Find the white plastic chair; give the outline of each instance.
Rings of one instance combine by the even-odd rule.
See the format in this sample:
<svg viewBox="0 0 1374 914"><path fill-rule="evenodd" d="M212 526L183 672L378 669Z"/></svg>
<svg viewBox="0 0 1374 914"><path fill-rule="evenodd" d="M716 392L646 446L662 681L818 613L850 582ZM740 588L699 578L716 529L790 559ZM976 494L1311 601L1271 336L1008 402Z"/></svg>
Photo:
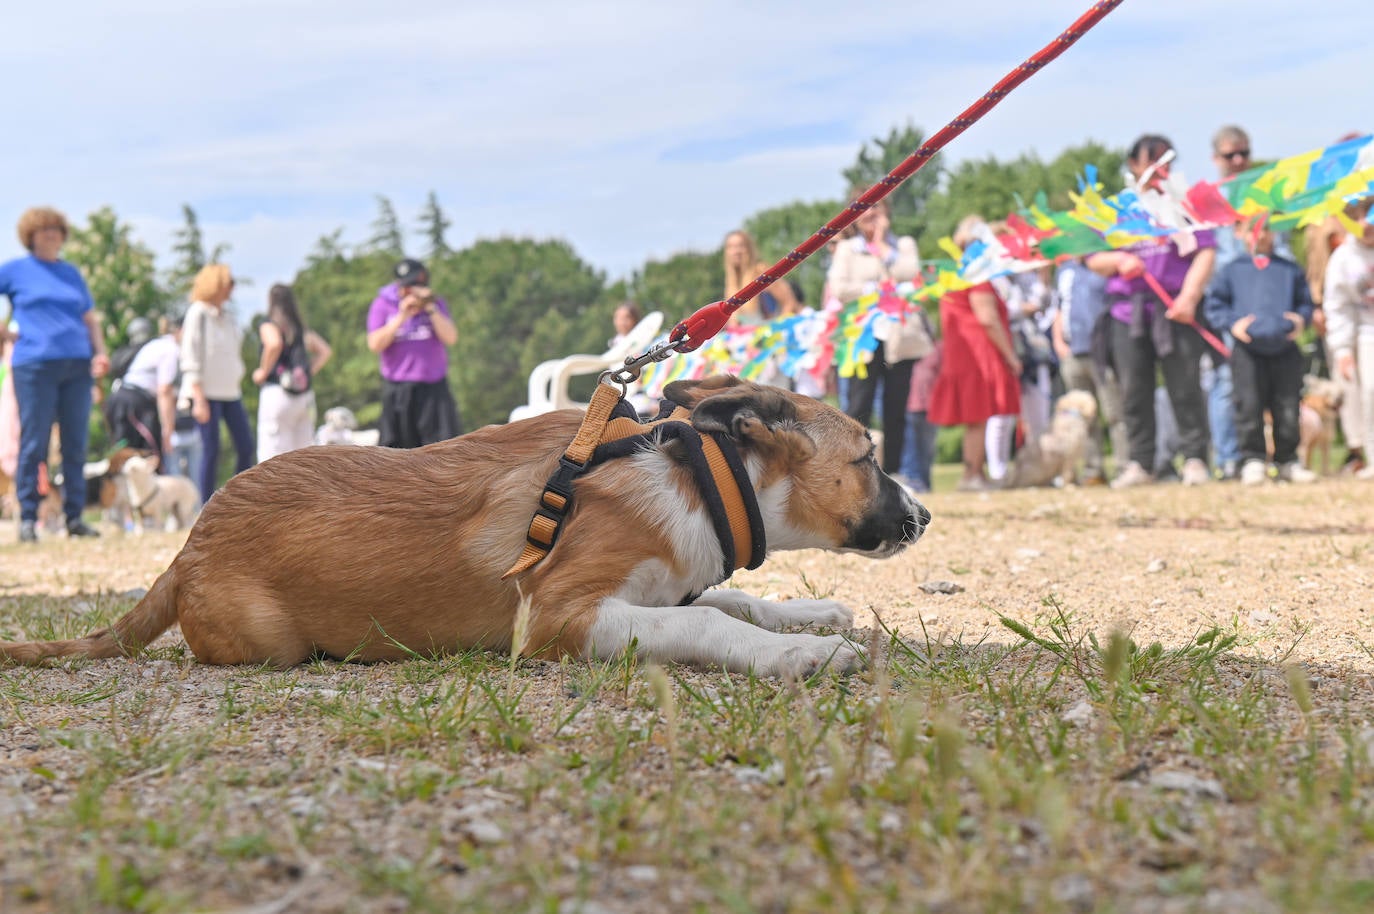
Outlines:
<svg viewBox="0 0 1374 914"><path fill-rule="evenodd" d="M625 358L643 351L657 338L664 319L662 312L655 311L648 314L615 345L600 355L576 354L540 363L530 374L528 389L528 403L514 408L509 417L512 422L560 409L571 408L585 408L588 404L571 399L568 388L572 378L587 375L598 375L604 371L623 366Z"/></svg>

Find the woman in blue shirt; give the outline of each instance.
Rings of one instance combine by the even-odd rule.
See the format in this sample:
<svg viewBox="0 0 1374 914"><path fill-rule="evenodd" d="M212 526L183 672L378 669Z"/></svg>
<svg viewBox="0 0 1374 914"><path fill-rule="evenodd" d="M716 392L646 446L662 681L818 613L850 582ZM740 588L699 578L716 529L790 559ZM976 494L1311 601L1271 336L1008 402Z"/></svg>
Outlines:
<svg viewBox="0 0 1374 914"><path fill-rule="evenodd" d="M69 232L65 216L50 208L29 208L17 224L20 241L31 254L0 265L0 293L9 298L18 332L12 355L11 369L20 416L20 444L16 481L21 510L20 541L37 542L38 466L45 459L53 421L59 425L64 477L63 505L68 535L86 537L100 534L81 520L86 497L83 475L88 443L88 424L92 401L92 378L104 376L110 366L88 286L75 266L59 258Z"/></svg>

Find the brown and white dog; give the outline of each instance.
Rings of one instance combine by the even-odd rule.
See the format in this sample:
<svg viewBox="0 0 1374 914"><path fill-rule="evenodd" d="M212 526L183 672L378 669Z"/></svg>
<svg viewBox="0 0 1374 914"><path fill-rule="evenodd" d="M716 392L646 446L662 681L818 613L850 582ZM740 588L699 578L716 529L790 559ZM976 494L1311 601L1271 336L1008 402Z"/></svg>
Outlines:
<svg viewBox="0 0 1374 914"><path fill-rule="evenodd" d="M612 659L634 646L643 659L798 677L826 666L848 671L862 662L862 651L843 637L777 631L812 624L844 629L853 623L850 610L831 600L764 601L735 590L706 591L723 580L722 550L701 494L674 443L645 444L637 453L600 464L575 481L573 507L549 556L510 581L501 576L521 552L538 496L579 426L582 412L567 410L478 431L418 450L317 446L287 453L235 477L206 505L184 548L139 604L111 627L68 642L0 643L0 658L32 664L49 657L107 658L133 653L175 623L202 663L292 665L318 655L372 662L481 647L530 655ZM753 484L769 550L819 548L884 558L916 542L931 515L877 466L871 441L860 424L814 399L725 377L670 384L665 395L690 408L695 429L722 433L735 442ZM522 596L530 601L523 644L512 645Z"/></svg>
<svg viewBox="0 0 1374 914"><path fill-rule="evenodd" d="M1097 411L1096 401L1091 393L1083 390L1073 390L1064 394L1056 401L1050 427L1036 439L1028 442L1026 447L1018 454L1004 484L1008 487L1031 487L1051 485L1057 478L1067 485L1076 484Z"/></svg>

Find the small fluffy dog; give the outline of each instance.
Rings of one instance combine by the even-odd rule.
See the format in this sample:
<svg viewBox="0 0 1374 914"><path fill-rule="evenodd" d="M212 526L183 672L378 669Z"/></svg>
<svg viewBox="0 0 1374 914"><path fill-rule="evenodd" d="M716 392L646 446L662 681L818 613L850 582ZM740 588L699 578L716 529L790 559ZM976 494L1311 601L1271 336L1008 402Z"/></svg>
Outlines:
<svg viewBox="0 0 1374 914"><path fill-rule="evenodd" d="M1299 411L1299 435L1298 458L1305 467L1313 469L1314 450L1321 455L1321 475L1329 474L1331 462L1331 448L1334 441L1337 420L1342 401L1343 392L1341 384L1335 380L1309 375L1304 380L1304 394Z"/></svg>
<svg viewBox="0 0 1374 914"><path fill-rule="evenodd" d="M191 527L200 504L199 494L190 480L180 476L157 475L158 458L152 455L134 454L123 460L120 473L126 489L128 505L133 517L135 534L143 534L146 520L152 519L168 532Z"/></svg>
<svg viewBox="0 0 1374 914"><path fill-rule="evenodd" d="M324 415L324 422L317 430L314 442L318 445L341 444L353 444L353 433L358 427L357 419L351 410L342 406L337 406L326 411Z"/></svg>
<svg viewBox="0 0 1374 914"><path fill-rule="evenodd" d="M730 531L750 531L750 568L769 550L819 548L885 558L917 542L931 514L878 467L872 442L860 424L813 398L724 376L668 384L666 398L689 409L690 428L721 443L750 517L720 526L717 493L697 485L691 438L655 432L571 480L571 507L546 559L516 575L506 574L524 548L544 488L578 430L584 414L568 409L478 431L418 449L314 447L288 452L236 476L207 504L181 552L135 608L111 626L75 641L0 643L0 658L33 665L49 657L111 658L134 652L176 623L198 660L210 664L297 664L317 655L371 662L485 647L527 655L613 659L633 647L641 658L772 676L804 676L826 665L846 671L862 663L862 650L841 636L780 632L788 626L850 627L852 612L832 600L763 601L736 590L707 591L729 577L727 557L741 552Z"/></svg>
<svg viewBox="0 0 1374 914"><path fill-rule="evenodd" d="M1041 434L1037 440L1031 440L1017 456L1006 482L1007 487L1030 487L1051 485L1059 478L1065 485L1076 484L1079 469L1085 454L1088 438L1097 413L1097 404L1092 394L1080 389L1063 394L1056 402L1049 430Z"/></svg>

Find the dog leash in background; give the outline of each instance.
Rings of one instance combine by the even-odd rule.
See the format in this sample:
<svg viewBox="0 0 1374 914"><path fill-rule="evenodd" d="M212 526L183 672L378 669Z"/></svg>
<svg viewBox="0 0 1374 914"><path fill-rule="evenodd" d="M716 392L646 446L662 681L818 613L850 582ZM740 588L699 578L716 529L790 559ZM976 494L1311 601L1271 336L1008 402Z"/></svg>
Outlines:
<svg viewBox="0 0 1374 914"><path fill-rule="evenodd" d="M611 381L624 386L638 379L643 365L664 360L676 353L694 351L721 330L734 312L804 261L928 163L940 150L979 120L1017 87L1065 51L1124 1L1120 0L1099 0L1066 30L1029 59L1008 73L976 102L951 121L887 175L861 195L808 239L728 299L707 305L674 327L667 340L653 346L640 356L626 358L624 367L606 374Z"/></svg>

